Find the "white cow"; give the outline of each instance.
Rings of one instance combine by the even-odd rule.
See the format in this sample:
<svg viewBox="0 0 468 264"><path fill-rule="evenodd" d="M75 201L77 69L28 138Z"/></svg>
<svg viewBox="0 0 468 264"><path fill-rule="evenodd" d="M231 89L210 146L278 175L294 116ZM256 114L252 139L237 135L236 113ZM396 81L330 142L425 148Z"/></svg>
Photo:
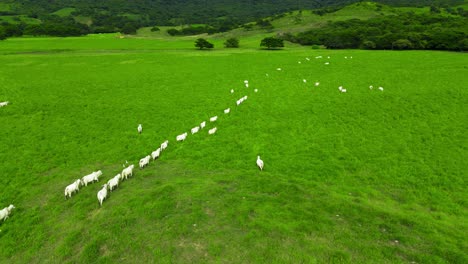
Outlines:
<svg viewBox="0 0 468 264"><path fill-rule="evenodd" d="M15 209L14 205L10 204L9 206L4 208L5 209L0 210L0 222L1 220L5 221L8 218L11 213L12 209Z"/></svg>
<svg viewBox="0 0 468 264"><path fill-rule="evenodd" d="M106 199L108 192L107 193L108 184L106 184L108 183L104 184L102 189L97 193L97 197L100 204L102 206L103 201Z"/></svg>
<svg viewBox="0 0 468 264"><path fill-rule="evenodd" d="M151 155L151 156L153 159L154 160L159 157L161 152L161 148L158 148L158 149L152 152Z"/></svg>
<svg viewBox="0 0 468 264"><path fill-rule="evenodd" d="M163 142L160 147L161 149L161 151L166 149L168 146L168 140L167 140Z"/></svg>
<svg viewBox="0 0 468 264"><path fill-rule="evenodd" d="M315 82L315 86L319 86L321 84L319 82Z"/></svg>
<svg viewBox="0 0 468 264"><path fill-rule="evenodd" d="M72 194L78 191L79 191L79 186L83 184L83 181L79 179L76 179L72 184L68 185L65 189L65 198L71 198Z"/></svg>
<svg viewBox="0 0 468 264"><path fill-rule="evenodd" d="M5 102L0 102L0 107L3 107L8 105L10 103L7 101Z"/></svg>
<svg viewBox="0 0 468 264"><path fill-rule="evenodd" d="M187 132L184 133L179 135L176 137L177 142L178 141L184 141L185 140L187 136Z"/></svg>
<svg viewBox="0 0 468 264"><path fill-rule="evenodd" d="M225 115L226 114L230 113L230 108L228 108L224 110Z"/></svg>
<svg viewBox="0 0 468 264"><path fill-rule="evenodd" d="M256 163L260 170L263 170L264 164L263 160L260 159L260 156L257 156L257 160Z"/></svg>
<svg viewBox="0 0 468 264"><path fill-rule="evenodd" d="M129 176L133 176L133 172L134 166L133 164L127 167L128 168L123 169L122 173L120 174L121 176L121 180L129 178L127 177Z"/></svg>
<svg viewBox="0 0 468 264"><path fill-rule="evenodd" d="M377 88L381 91L383 91L385 89L382 87Z"/></svg>
<svg viewBox="0 0 468 264"><path fill-rule="evenodd" d="M232 90L229 92L234 93L234 89L230 89Z"/></svg>
<svg viewBox="0 0 468 264"><path fill-rule="evenodd" d="M215 128L210 129L208 132L210 135L214 134L217 130L216 126Z"/></svg>
<svg viewBox="0 0 468 264"><path fill-rule="evenodd" d="M214 116L210 118L210 122L215 122L217 120L218 116Z"/></svg>
<svg viewBox="0 0 468 264"><path fill-rule="evenodd" d="M139 167L142 168L143 168L148 165L151 157L149 154L148 156L147 156L143 158L139 161Z"/></svg>
<svg viewBox="0 0 468 264"><path fill-rule="evenodd" d="M143 133L142 132L142 126L140 123L137 128L139 134Z"/></svg>
<svg viewBox="0 0 468 264"><path fill-rule="evenodd" d="M200 124L200 128L203 129L206 125L206 121L204 121Z"/></svg>
<svg viewBox="0 0 468 264"><path fill-rule="evenodd" d="M119 181L121 177L121 174L117 174L117 175L110 179L107 184L108 184L109 188L109 189L112 193L112 190L116 187L118 187Z"/></svg>
<svg viewBox="0 0 468 264"><path fill-rule="evenodd" d="M87 186L88 183L96 181L99 181L99 177L102 175L102 171L100 170L99 170L83 177L82 180L85 186Z"/></svg>
<svg viewBox="0 0 468 264"><path fill-rule="evenodd" d="M195 133L199 132L200 128L201 127L197 126L191 129L191 134L195 134Z"/></svg>

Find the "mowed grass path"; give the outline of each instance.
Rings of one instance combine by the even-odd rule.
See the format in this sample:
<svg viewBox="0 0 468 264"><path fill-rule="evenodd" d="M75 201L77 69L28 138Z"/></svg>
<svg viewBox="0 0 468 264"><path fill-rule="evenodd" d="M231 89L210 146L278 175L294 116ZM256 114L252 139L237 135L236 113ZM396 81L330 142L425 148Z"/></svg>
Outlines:
<svg viewBox="0 0 468 264"><path fill-rule="evenodd" d="M467 54L432 52L336 51L297 49L272 52L255 50L218 50L207 52L191 50L95 52L86 51L39 54L13 54L0 56L0 101L9 100L12 104L0 109L0 173L0 208L13 203L17 208L6 222L0 224L0 263L82 262L87 263L141 262L250 263L340 263L467 263L467 198L466 194L467 142ZM136 169L134 177L122 183L99 208L96 195L102 184L120 171L125 160L135 164L166 139L170 141L168 149L144 170ZM62 191L73 180L99 169L105 172L100 182L84 188L67 202ZM175 143L175 137L217 113L219 120L182 143ZM260 172L254 164L258 154L265 162L265 171ZM250 98L236 109L235 100L246 94ZM383 86L385 92L370 91L368 85ZM207 128L218 126L217 134L208 137ZM340 84L349 90L346 94L338 93ZM332 59L313 59L318 55L330 55ZM143 133L139 136L135 128L143 123ZM230 115L221 113L227 106L233 108ZM243 88L244 79L249 80L251 89ZM320 81L320 87L312 86L315 81Z"/></svg>

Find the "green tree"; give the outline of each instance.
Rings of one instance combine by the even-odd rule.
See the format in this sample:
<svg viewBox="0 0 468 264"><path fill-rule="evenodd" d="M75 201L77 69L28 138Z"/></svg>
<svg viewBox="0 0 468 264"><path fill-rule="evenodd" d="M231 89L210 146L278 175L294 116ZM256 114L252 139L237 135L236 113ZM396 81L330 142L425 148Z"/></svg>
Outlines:
<svg viewBox="0 0 468 264"><path fill-rule="evenodd" d="M121 30L122 33L125 34L136 34L137 30L136 26L134 24L130 23L126 23Z"/></svg>
<svg viewBox="0 0 468 264"><path fill-rule="evenodd" d="M405 39L399 39L392 43L393 48L396 49L401 50L408 49L412 49L413 45L412 44L409 40Z"/></svg>
<svg viewBox="0 0 468 264"><path fill-rule="evenodd" d="M281 39L273 37L267 37L263 39L262 38L260 45L262 47L267 47L267 49L277 48L284 47L284 43L283 39Z"/></svg>
<svg viewBox="0 0 468 264"><path fill-rule="evenodd" d="M236 38L231 38L227 39L224 43L225 48L238 48L239 46L239 40Z"/></svg>
<svg viewBox="0 0 468 264"><path fill-rule="evenodd" d="M156 26L155 26L151 28L151 32L161 31L160 30L160 28Z"/></svg>
<svg viewBox="0 0 468 264"><path fill-rule="evenodd" d="M1 26L0 27L0 40L3 40L7 38L6 32L4 28Z"/></svg>
<svg viewBox="0 0 468 264"><path fill-rule="evenodd" d="M172 36L179 35L180 33L180 31L174 28L170 28L172 29L168 29L167 32L168 34Z"/></svg>
<svg viewBox="0 0 468 264"><path fill-rule="evenodd" d="M432 5L430 7L430 12L436 14L441 13L440 8L436 6Z"/></svg>
<svg viewBox="0 0 468 264"><path fill-rule="evenodd" d="M200 38L195 41L195 47L199 48L200 50L205 48L210 49L214 47L214 45L206 40L207 39L201 38Z"/></svg>
<svg viewBox="0 0 468 264"><path fill-rule="evenodd" d="M256 23L256 25L261 27L264 28L273 28L273 26L269 20L263 19L259 19Z"/></svg>
<svg viewBox="0 0 468 264"><path fill-rule="evenodd" d="M375 42L368 40L364 40L366 41L363 41L362 45L361 45L363 49L375 49L376 47L376 46Z"/></svg>
<svg viewBox="0 0 468 264"><path fill-rule="evenodd" d="M464 39L460 41L459 41L458 45L460 50L463 51L468 51L468 39L466 38ZM1 32L0 34L1 35ZM0 37L1 39L1 36Z"/></svg>

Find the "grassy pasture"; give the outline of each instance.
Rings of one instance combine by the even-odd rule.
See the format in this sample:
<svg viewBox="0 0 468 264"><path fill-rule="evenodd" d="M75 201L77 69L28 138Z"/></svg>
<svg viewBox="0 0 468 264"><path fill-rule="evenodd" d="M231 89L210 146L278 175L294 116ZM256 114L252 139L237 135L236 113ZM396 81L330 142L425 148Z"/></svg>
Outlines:
<svg viewBox="0 0 468 264"><path fill-rule="evenodd" d="M0 16L0 22L5 22L13 24L25 23L32 24L39 24L40 22L40 20L26 16L27 15L9 15L5 16Z"/></svg>
<svg viewBox="0 0 468 264"><path fill-rule="evenodd" d="M212 263L217 262L242 263L270 262L282 263L463 263L468 261L465 233L467 226L466 196L467 94L467 54L440 52L334 51L297 48L271 52L248 48L231 50L221 49L206 52L193 49L193 40L185 38L172 41L137 39L118 39L114 36L98 35L82 38L62 38L10 39L0 43L0 101L11 101L10 105L0 109L0 161L0 208L13 202L17 208L6 222L0 224L0 263L81 262L103 263L152 261L161 263L180 262ZM167 138L170 142L167 151L156 161L143 170L136 169L134 177L122 183L99 209L96 194L102 183L117 174L126 160L135 164ZM85 187L68 201L63 198L63 188L75 179L101 168L104 174L100 183ZM219 120L182 143L175 143L175 137L217 113ZM265 171L259 172L255 165L257 154L265 161ZM246 94L250 98L236 109L234 101ZM217 134L208 137L207 129L218 126ZM368 85L385 87L383 92L369 90ZM143 134L136 134L137 123L143 123ZM345 95L337 91L340 84L349 90ZM233 108L230 115L221 113L227 106ZM245 79L249 80L251 88L242 87ZM320 54L331 59L313 59Z"/></svg>
<svg viewBox="0 0 468 264"><path fill-rule="evenodd" d="M8 3L0 3L0 11L10 11L12 9L12 5Z"/></svg>
<svg viewBox="0 0 468 264"><path fill-rule="evenodd" d="M75 11L76 11L76 8L66 7L68 8L63 8L52 13L52 14L57 15L62 17L69 16Z"/></svg>

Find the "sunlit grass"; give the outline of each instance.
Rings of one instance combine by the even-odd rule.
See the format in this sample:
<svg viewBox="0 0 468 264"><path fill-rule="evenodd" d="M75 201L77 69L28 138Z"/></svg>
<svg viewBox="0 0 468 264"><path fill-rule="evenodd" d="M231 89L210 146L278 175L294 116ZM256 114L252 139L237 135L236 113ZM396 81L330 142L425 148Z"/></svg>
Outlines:
<svg viewBox="0 0 468 264"><path fill-rule="evenodd" d="M84 38L10 39L0 44L0 101L11 101L10 105L0 109L0 161L0 208L13 203L17 208L6 222L0 224L0 262L146 262L313 263L363 263L462 263L467 261L464 231L466 227L466 119L467 79L464 68L468 61L466 54L441 52L334 51L299 48L270 52L254 48L196 51L191 40L163 41L140 39L119 39L114 36L97 35ZM136 169L134 177L122 183L99 208L96 194L103 183L118 173L126 160L135 164L167 138L170 142L167 151L143 170ZM104 172L101 182L84 188L69 200L64 199L63 188L74 180L98 169ZM214 115L220 119L182 143L176 143L175 137ZM260 172L254 163L258 154L265 162L265 171ZM250 96L241 106L235 107L235 100L244 95ZM208 136L207 129L218 126L218 133ZM383 86L385 91L369 90L369 85ZM229 116L222 113L227 106L233 108ZM144 132L139 136L136 129L141 122ZM345 94L338 91L340 84L349 90ZM250 83L249 90L242 85L246 78ZM331 59L315 59L318 54ZM43 52L23 54L36 50Z"/></svg>

